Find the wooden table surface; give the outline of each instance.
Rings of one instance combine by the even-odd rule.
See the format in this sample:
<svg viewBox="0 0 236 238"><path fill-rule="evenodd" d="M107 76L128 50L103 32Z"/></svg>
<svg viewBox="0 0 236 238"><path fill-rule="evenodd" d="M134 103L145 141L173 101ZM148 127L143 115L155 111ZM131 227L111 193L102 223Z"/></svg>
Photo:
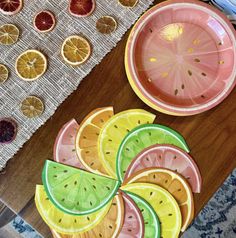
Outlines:
<svg viewBox="0 0 236 238"><path fill-rule="evenodd" d="M42 168L46 159L52 159L53 147L54 141L58 132L63 125L73 117L79 122L92 110L98 107L113 105L116 113L126 109L137 108L142 108L157 114L156 122L164 125L169 126L178 131L185 137L191 150L191 154L194 158L199 166L203 179L202 193L194 195L196 212L197 214L230 173L236 166L236 150L235 146L236 140L236 89L231 94L225 101L215 108L199 115L188 117L178 117L170 116L156 112L144 104L135 94L132 90L127 80L123 61L125 46L128 34L126 34L116 48L108 55L103 59L102 63L95 68L90 75L83 80L79 87L57 110L51 119L35 133L14 158L10 160L6 168L5 174L0 175L0 199L13 210L18 213L46 237L51 237L48 229L40 217L34 205L35 184L42 184L41 177Z"/></svg>

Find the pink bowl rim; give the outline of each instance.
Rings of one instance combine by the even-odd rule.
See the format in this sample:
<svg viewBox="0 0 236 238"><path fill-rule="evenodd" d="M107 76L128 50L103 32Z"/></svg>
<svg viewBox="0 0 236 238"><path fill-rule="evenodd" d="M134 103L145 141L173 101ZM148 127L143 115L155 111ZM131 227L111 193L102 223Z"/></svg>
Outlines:
<svg viewBox="0 0 236 238"><path fill-rule="evenodd" d="M129 39L127 43L127 58L128 68L130 72L131 79L138 89L143 96L154 105L163 110L167 112L174 113L180 115L192 115L200 113L211 109L221 103L231 92L236 85L236 32L231 23L225 15L219 10L211 6L206 3L200 2L193 0L170 0L165 2L158 4L152 8L148 11L141 17L133 28ZM137 41L137 37L140 31L147 21L155 14L171 6L179 5L182 4L185 6L189 6L194 5L193 7L204 11L218 20L230 37L232 42L232 47L234 49L234 67L232 73L230 77L230 82L219 95L209 102L205 104L199 106L189 107L178 107L163 103L148 93L147 89L144 89L137 76L134 65L134 48Z"/></svg>

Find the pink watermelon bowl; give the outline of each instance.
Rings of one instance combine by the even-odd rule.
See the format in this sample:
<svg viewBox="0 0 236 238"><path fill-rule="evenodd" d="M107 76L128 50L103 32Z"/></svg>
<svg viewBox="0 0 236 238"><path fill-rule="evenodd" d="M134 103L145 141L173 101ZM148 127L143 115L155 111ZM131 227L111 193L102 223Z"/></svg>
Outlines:
<svg viewBox="0 0 236 238"><path fill-rule="evenodd" d="M133 28L129 37L126 48L125 59L125 65L128 78L133 89L136 93L146 104L159 111L173 115L184 116L197 114L208 110L214 107L224 100L234 88L236 81L236 33L232 25L223 13L205 3L198 1L189 0L187 1L176 0L164 2L153 7L142 16Z"/></svg>

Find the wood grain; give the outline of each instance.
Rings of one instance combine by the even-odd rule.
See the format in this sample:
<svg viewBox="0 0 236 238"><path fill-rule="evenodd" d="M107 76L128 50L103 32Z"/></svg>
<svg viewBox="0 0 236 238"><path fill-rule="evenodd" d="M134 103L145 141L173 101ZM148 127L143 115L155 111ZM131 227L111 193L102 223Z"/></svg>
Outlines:
<svg viewBox="0 0 236 238"><path fill-rule="evenodd" d="M22 216L40 232L46 237L51 237L48 229L41 219L35 208L33 198L36 184L41 184L41 173L45 160L52 158L53 146L54 141L59 130L66 122L73 118L80 122L89 112L98 107L113 106L116 113L122 110L133 108L143 108L157 114L156 122L164 125L169 126L178 131L186 138L188 144L191 149L191 154L194 158L199 166L203 179L203 188L200 194L194 195L196 215L230 173L236 166L236 151L235 147L236 135L236 91L234 90L228 98L217 107L209 111L196 116L186 117L175 117L162 114L151 109L147 106L135 95L130 86L126 77L123 59L126 40L128 35L126 35L116 48L108 55L104 59L101 64L96 67L88 77L84 79L77 90L59 107L54 115L44 126L39 129L12 160L8 163L5 174L0 176L0 197L10 208L16 212L21 212Z"/></svg>

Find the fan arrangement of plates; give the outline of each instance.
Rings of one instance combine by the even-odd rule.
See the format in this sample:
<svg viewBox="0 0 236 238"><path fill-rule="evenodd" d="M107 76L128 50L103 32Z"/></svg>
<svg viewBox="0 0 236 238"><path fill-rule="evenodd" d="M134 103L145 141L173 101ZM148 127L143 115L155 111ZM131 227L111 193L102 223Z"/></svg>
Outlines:
<svg viewBox="0 0 236 238"><path fill-rule="evenodd" d="M93 110L79 125L74 118L62 127L56 139L54 149L54 161L46 160L42 174L43 185L36 185L35 202L40 215L50 228L54 238L77 238L81 237L98 238L131 238L170 238L178 237L181 231L185 230L191 222L194 216L194 208L193 193L199 193L201 189L201 177L198 167L189 154L190 150L184 139L179 133L168 127L154 123L155 115L140 109L133 109L114 114L112 106Z"/></svg>
<svg viewBox="0 0 236 238"><path fill-rule="evenodd" d="M136 23L131 32L127 43L125 55L125 64L128 79L133 89L140 99L153 108L164 113L179 116L185 116L197 114L208 110L216 106L220 103L228 96L235 86L236 80L236 32L229 20L221 11L210 5L197 0L172 0L161 3L155 6L145 13Z"/></svg>

